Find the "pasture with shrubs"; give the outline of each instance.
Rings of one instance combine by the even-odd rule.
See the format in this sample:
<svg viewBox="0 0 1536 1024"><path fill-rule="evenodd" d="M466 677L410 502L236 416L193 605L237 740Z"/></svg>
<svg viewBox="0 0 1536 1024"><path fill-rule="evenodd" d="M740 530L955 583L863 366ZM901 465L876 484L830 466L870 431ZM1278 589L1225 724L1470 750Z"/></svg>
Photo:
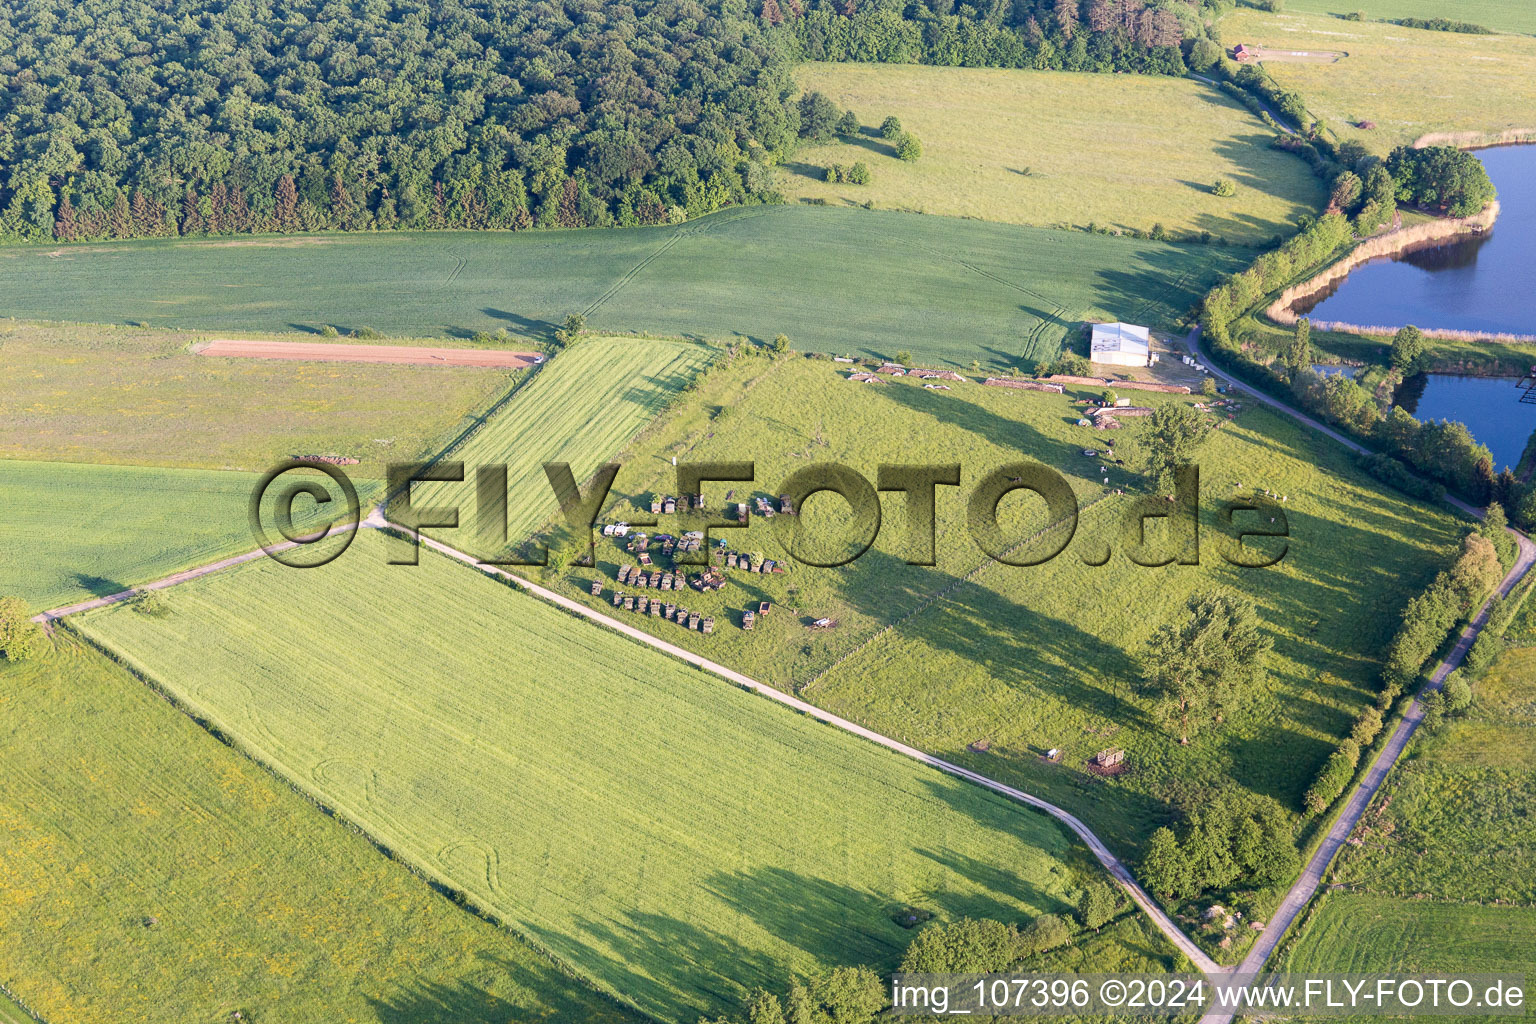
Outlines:
<svg viewBox="0 0 1536 1024"><path fill-rule="evenodd" d="M1253 115L1210 86L1186 79L916 65L812 63L797 70L796 82L806 92L819 92L863 122L856 131L801 150L779 170L778 185L789 198L881 207L1013 223L1151 233L1156 227L1174 238L1221 238L1232 244L1257 245L1291 229L1295 219L1325 201L1320 185L1301 161L1269 146L1269 135ZM889 114L925 142L922 158L903 162L876 126ZM824 167L866 162L872 179L868 184L827 182ZM1213 196L1203 182L1235 177L1246 185L1236 203ZM1135 150L1138 158L1128 162L1115 155Z"/></svg>
<svg viewBox="0 0 1536 1024"><path fill-rule="evenodd" d="M1304 835L1310 821L1302 799L1334 748L1382 687L1383 654L1409 600L1452 560L1462 529L1446 513L1389 492L1356 469L1347 455L1269 411L1242 402L1211 411L1221 424L1201 451L1202 563L1151 568L1129 562L1120 523L1146 488L1139 425L1106 432L1076 426L1082 399L1098 400L1101 391L1071 387L1065 396L986 386L970 378L939 392L910 377L875 386L848 381L849 370L821 360L740 357L711 375L694 397L638 445L642 456L619 474L606 523L639 516L653 498L676 491L670 460L755 460L755 482L708 484L708 512L743 501L752 509L747 530L712 530L728 549L781 561L786 572L761 574L721 567L724 590L673 595L617 582L619 567L637 565L630 538L597 538L595 568L568 566L553 578L567 595L885 733L1057 801L1083 817L1118 850L1138 858L1149 835L1203 793L1228 786L1276 801ZM846 567L825 570L798 563L784 551L779 534L795 517L762 518L754 502L778 498L780 481L812 462L843 462L873 481L878 463L915 461L961 463L962 486L938 488L936 566L911 566L904 497L886 494L880 533L872 548ZM1233 591L1251 597L1275 648L1256 691L1185 745L1158 719L1140 681L1148 640L1193 594ZM1029 569L990 562L965 526L965 501L979 477L1020 458L1039 460L1065 474L1083 509L1075 537L1061 556ZM1224 562L1220 501L1267 490L1286 499L1290 549L1274 569L1239 569ZM710 636L654 616L612 609L613 593L669 601L717 619ZM809 536L845 537L848 506L836 496L819 496L798 517ZM1045 526L1038 503L1012 497L999 509L1005 528L1023 537ZM1109 779L1096 774L1089 759L1105 748L1124 749L1129 769ZM681 535L684 517L662 515L650 534ZM1190 405L1193 398L1139 393L1137 402ZM743 615L766 601L771 608L745 631ZM1117 553L1103 566L1089 565L1111 546ZM670 564L653 544L658 574Z"/></svg>

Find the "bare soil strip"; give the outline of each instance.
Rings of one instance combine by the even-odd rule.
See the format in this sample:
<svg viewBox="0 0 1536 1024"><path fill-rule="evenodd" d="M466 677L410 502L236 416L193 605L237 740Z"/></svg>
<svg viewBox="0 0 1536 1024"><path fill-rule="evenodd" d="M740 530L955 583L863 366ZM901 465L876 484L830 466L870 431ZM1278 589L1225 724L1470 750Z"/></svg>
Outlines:
<svg viewBox="0 0 1536 1024"><path fill-rule="evenodd" d="M380 363L464 367L524 368L541 362L543 358L539 353L465 348L446 348L338 343L283 342L228 339L216 339L196 346L193 353L204 356L335 362Z"/></svg>

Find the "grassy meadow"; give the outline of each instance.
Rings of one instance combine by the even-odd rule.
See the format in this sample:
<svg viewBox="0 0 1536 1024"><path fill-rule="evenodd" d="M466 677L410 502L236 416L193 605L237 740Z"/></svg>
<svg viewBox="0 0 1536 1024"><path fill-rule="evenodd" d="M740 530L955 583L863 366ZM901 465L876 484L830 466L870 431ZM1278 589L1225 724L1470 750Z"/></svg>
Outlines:
<svg viewBox="0 0 1536 1024"><path fill-rule="evenodd" d="M592 330L717 337L740 334L766 340L785 332L799 349L887 356L906 348L923 361L1000 366L1054 357L1070 323L1088 318L1126 319L1170 330L1220 275L1245 266L1253 253L889 212L782 206L730 210L683 225L656 228L508 233L372 234L260 239L239 243L158 241L0 249L0 308L17 317L110 322L209 330L284 331L365 325L404 336L468 336L469 332L505 328L525 338L543 338L571 312L585 312Z"/></svg>
<svg viewBox="0 0 1536 1024"><path fill-rule="evenodd" d="M808 198L1020 224L1100 226L1149 232L1158 222L1177 236L1205 232L1242 244L1262 244L1275 234L1291 234L1297 216L1316 213L1327 199L1305 163L1268 146L1272 135L1250 112L1220 92L1193 80L1163 77L904 65L817 63L801 66L796 77L801 89L819 91L862 118L864 135L798 151L778 176L778 186L791 200ZM901 162L875 128L890 114L924 143L922 158ZM871 185L826 183L825 167L860 161L870 166ZM1211 184L1222 177L1238 184L1235 198L1215 197Z"/></svg>
<svg viewBox="0 0 1536 1024"><path fill-rule="evenodd" d="M350 364L200 357L190 351L192 345L215 335L109 326L0 321L0 376L7 384L0 392L0 458L261 471L293 455L334 454L361 460L351 471L380 477L382 462L422 457L466 426L472 412L506 389L516 374L491 368Z"/></svg>
<svg viewBox="0 0 1536 1024"><path fill-rule="evenodd" d="M1530 745L1531 730L1536 726L1536 647L1507 651L1474 686L1475 702L1467 717L1450 720L1439 731L1418 736L1366 820L1362 845L1350 849L1335 868L1336 880L1373 894L1456 903L1516 904L1536 913L1536 752Z"/></svg>
<svg viewBox="0 0 1536 1024"><path fill-rule="evenodd" d="M1390 493L1356 471L1346 453L1265 410L1247 407L1227 420L1199 456L1203 507L1202 565L1144 568L1125 558L1118 526L1135 493L1088 504L1115 488L1139 488L1134 425L1110 434L1076 426L1076 398L959 383L937 392L912 379L876 386L847 382L846 369L818 360L741 358L710 375L694 400L647 436L616 481L611 521L675 487L670 460L756 460L754 484L709 484L708 503L717 512L727 490L742 498L776 495L787 474L812 463L843 462L872 479L883 462L960 462L963 486L938 489L937 566L910 566L903 496L886 494L881 533L868 553L839 570L792 563L782 576L725 571L730 583L719 593L666 596L723 624L707 637L658 618L626 613L631 623L879 730L1059 802L1080 814L1120 852L1130 854L1168 814L1167 802L1193 787L1233 781L1299 811L1302 794L1355 714L1375 697L1381 655L1405 604L1442 565L1460 530L1448 515ZM1277 644L1267 683L1251 708L1184 748L1154 723L1135 686L1145 639L1194 591L1218 585L1251 594ZM1029 569L990 563L964 528L964 501L981 475L1021 458L1042 461L1067 477L1084 509L1072 544L1056 559ZM1275 569L1236 570L1219 557L1226 539L1216 517L1220 500L1261 488L1286 495L1291 540L1286 558ZM599 537L596 569L566 571L557 582L568 596L610 610L617 568L634 557ZM748 529L714 531L733 550L787 559L773 525L754 515ZM811 536L839 537L841 498L815 497L801 516ZM1086 758L1110 745L1126 748L1133 770L1107 782L1086 771ZM1023 537L1044 524L1039 509L1017 496L1002 503L1006 528ZM749 632L740 630L741 612L765 599L777 606ZM1123 466L1081 454L1112 442ZM681 532L681 517L663 517L655 532ZM837 618L836 630L809 630L811 620ZM1039 757L1050 747L1066 751L1060 764ZM601 598L587 592L594 577L604 582ZM1109 547L1116 551L1107 565L1091 567Z"/></svg>
<svg viewBox="0 0 1536 1024"><path fill-rule="evenodd" d="M1474 23L1498 32L1536 34L1536 8L1526 0L1356 0L1344 4L1337 0L1286 0L1287 11L1326 15L1362 11L1371 19L1433 18L1441 17Z"/></svg>
<svg viewBox="0 0 1536 1024"><path fill-rule="evenodd" d="M1529 736L1536 723L1536 647L1508 649L1474 684L1474 703L1465 717L1450 719L1435 733L1420 731L1355 833L1359 843L1347 846L1334 866L1332 880L1348 889L1326 895L1297 938L1283 969L1299 971L1536 972L1536 806L1536 759Z"/></svg>
<svg viewBox="0 0 1536 1024"><path fill-rule="evenodd" d="M412 567L385 565L385 539L369 530L344 557L319 570L295 571L262 560L170 590L161 617L122 607L85 615L77 624L266 763L430 875L459 890L583 974L663 1020L688 1022L732 1005L755 985L781 986L790 974L842 962L893 968L912 934L893 922L892 910L911 904L940 914L1018 918L1066 909L1076 878L1076 847L1052 820L775 706L435 555Z"/></svg>
<svg viewBox="0 0 1536 1024"><path fill-rule="evenodd" d="M719 353L708 346L673 341L629 338L588 338L552 359L512 398L448 456L465 464L465 482L412 486L412 501L421 506L458 505L461 530L439 532L445 542L486 557L501 554L500 545L483 543L475 532L475 468L484 465L506 465L509 485L507 512L509 542L518 547L559 510L542 466L546 462L569 462L578 483L585 482L602 464L615 457L631 438L660 414Z"/></svg>
<svg viewBox="0 0 1536 1024"><path fill-rule="evenodd" d="M303 1021L309 1024L449 1024L517 1020L617 1022L639 1020L508 933L466 913L276 778L212 737L112 661L65 636L42 661L0 666L0 884L0 980L50 1022L126 1020L150 1024L229 1021L237 1010L247 1022ZM0 1022L30 1023L0 998Z"/></svg>
<svg viewBox="0 0 1536 1024"><path fill-rule="evenodd" d="M247 473L37 462L0 461L0 508L4 509L6 543L0 547L0 595L18 595L39 611L111 594L215 559L257 548L248 517L248 502L260 477ZM315 507L305 499L294 504L295 522L304 524ZM371 491L368 481L356 481L363 502Z"/></svg>
<svg viewBox="0 0 1536 1024"><path fill-rule="evenodd" d="M1379 154L1429 133L1496 133L1513 130L1536 130L1536 39L1520 36L1482 36L1404 28L1388 24L1346 21L1322 14L1271 14L1241 8L1221 20L1219 27L1225 45L1247 42L1275 48L1344 50L1349 56L1333 64L1266 62L1263 66L1281 86L1300 92L1312 112L1343 141L1355 141ZM1377 124L1369 131L1354 126L1363 120ZM1443 16L1478 19L1446 9Z"/></svg>

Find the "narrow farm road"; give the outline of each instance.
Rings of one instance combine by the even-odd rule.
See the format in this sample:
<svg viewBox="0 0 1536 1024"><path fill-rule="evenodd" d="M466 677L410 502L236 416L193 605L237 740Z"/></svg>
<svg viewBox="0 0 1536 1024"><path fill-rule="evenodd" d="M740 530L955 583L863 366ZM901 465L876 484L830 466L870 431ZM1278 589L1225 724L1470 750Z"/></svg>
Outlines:
<svg viewBox="0 0 1536 1024"><path fill-rule="evenodd" d="M1059 819L1081 839L1129 897L1203 974L1221 973L1226 970L1204 953L1158 906L1134 879L1129 870L1081 820L1069 812L1038 797L932 755L850 721L652 635L495 566L481 564L473 556L427 536L416 534L421 544L482 571L501 577L536 597L688 663L806 715L912 759L1005 796ZM370 516L366 526L388 525L407 534L414 531Z"/></svg>
<svg viewBox="0 0 1536 1024"><path fill-rule="evenodd" d="M1410 707L1390 739L1351 794L1323 840L1249 952L1234 973L1240 976L1258 975L1298 915L1313 897L1335 856L1348 839L1425 716L1423 698L1443 685L1445 678L1460 665L1487 622L1495 596L1506 596L1536 564L1536 543L1517 531L1509 530L1519 548L1517 561L1463 632ZM1189 351L1213 375L1358 453L1368 452L1364 446L1285 403L1241 381L1217 367L1200 347L1200 327L1194 328L1185 340ZM1200 1024L1229 1024L1237 1011L1214 1009L1202 1016ZM1480 518L1482 511L1449 495L1445 500L1459 509Z"/></svg>
<svg viewBox="0 0 1536 1024"><path fill-rule="evenodd" d="M377 507L359 523L333 525L327 536L357 529L390 528L416 537L422 545L481 571L499 576L534 596L821 721L910 758L1037 809L1061 821L1085 843L1118 884L1179 951L1205 975L1225 971L1192 942L1137 883L1127 868L1080 819L1063 809L1040 798L887 737L686 650L497 567L478 562L475 557L436 540L388 521ZM264 557L269 551L259 549L190 569L143 586L39 613L33 620L45 624L61 618L128 600L145 591L161 590ZM291 542L273 547L279 552L298 545Z"/></svg>
<svg viewBox="0 0 1536 1024"><path fill-rule="evenodd" d="M300 542L287 542L229 557L177 573L159 580L113 594L45 611L32 617L32 621L46 625L57 619L128 600L144 592L160 590L266 556L269 552L283 552L313 540L307 540ZM336 535L360 528L360 524L337 524L326 530L326 536ZM365 521L362 526L376 525Z"/></svg>

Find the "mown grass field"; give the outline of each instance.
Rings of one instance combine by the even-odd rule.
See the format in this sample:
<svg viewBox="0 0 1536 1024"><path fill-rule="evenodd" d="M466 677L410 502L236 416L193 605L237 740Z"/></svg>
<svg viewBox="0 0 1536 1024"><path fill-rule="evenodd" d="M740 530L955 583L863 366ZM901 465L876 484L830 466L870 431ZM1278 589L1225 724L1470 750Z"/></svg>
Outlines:
<svg viewBox="0 0 1536 1024"><path fill-rule="evenodd" d="M380 477L383 461L420 458L463 428L472 413L508 387L515 375L496 369L317 363L199 357L189 347L214 335L94 325L66 325L0 321L0 376L7 384L0 392L0 458L262 471L293 455L334 454L362 460L352 471ZM55 315L74 315L62 306Z"/></svg>
<svg viewBox="0 0 1536 1024"><path fill-rule="evenodd" d="M1336 0L1287 0L1286 10L1323 15L1362 11L1372 19L1431 18L1440 17L1477 24L1498 32L1536 34L1536 9L1525 0L1356 0L1352 3L1341 3Z"/></svg>
<svg viewBox="0 0 1536 1024"><path fill-rule="evenodd" d="M1489 133L1536 128L1536 39L1522 36L1492 37L1412 29L1387 24L1346 21L1321 14L1273 14L1241 8L1218 23L1223 41L1229 46L1242 42L1277 48L1344 50L1349 56L1333 64L1266 62L1263 66L1283 87L1300 92L1312 112L1343 141L1355 141L1380 154L1428 133L1456 132ZM1361 121L1375 122L1377 128L1367 131L1354 126ZM1452 11L1443 11L1444 16L1464 17Z"/></svg>
<svg viewBox="0 0 1536 1024"><path fill-rule="evenodd" d="M18 595L39 611L115 593L221 557L257 548L249 523L248 503L259 478L256 474L125 466L97 466L67 463L0 461L0 506L3 510L5 543L0 548L0 595ZM310 523L315 507L304 499L294 504L296 524ZM365 503L371 484L358 480L359 496Z"/></svg>
<svg viewBox="0 0 1536 1024"><path fill-rule="evenodd" d="M1302 161L1269 147L1272 134L1251 113L1217 90L1189 79L974 68L819 63L803 65L795 75L803 91L818 90L862 119L862 137L800 150L779 174L778 187L792 199L813 198L855 206L871 200L878 207L1042 226L1090 225L1149 232L1158 222L1178 237L1205 231L1241 244L1263 244L1274 235L1293 233L1297 216L1316 213L1327 201L1321 187ZM913 162L900 161L876 128L890 114L924 143L923 157ZM874 179L865 186L825 182L827 165L867 163ZM1235 198L1215 197L1210 186L1223 177L1240 188Z"/></svg>
<svg viewBox="0 0 1536 1024"><path fill-rule="evenodd" d="M486 557L502 554L501 545L483 542L476 532L476 468L490 464L508 467L507 535L512 547L520 547L545 522L558 516L558 503L541 465L554 462L568 462L578 483L583 483L603 464L616 456L628 441L672 403L720 352L700 344L633 338L589 338L557 356L448 456L465 464L465 482L413 485L411 501L422 506L458 505L461 529L439 533L444 541Z"/></svg>
<svg viewBox="0 0 1536 1024"><path fill-rule="evenodd" d="M277 779L208 734L107 658L66 636L43 661L0 666L0 968L0 979L50 1022L128 1020L150 1024L229 1021L238 1010L246 1021L303 1021L315 1024L449 1024L517 1020L618 1022L637 1019L506 932L467 914ZM30 1023L0 999L0 1021Z"/></svg>
<svg viewBox="0 0 1536 1024"><path fill-rule="evenodd" d="M150 242L0 249L0 308L14 316L221 330L280 331L368 325L398 335L435 336L505 328L524 337L544 337L571 312L585 312L594 329L719 337L742 334L765 340L784 332L803 350L889 355L906 348L925 361L1001 366L1054 357L1067 323L1088 318L1124 319L1170 329L1220 275L1246 265L1252 252L1200 245L1186 246L897 213L790 206L732 210L676 227L558 232L398 234L255 240L249 244Z"/></svg>
<svg viewBox="0 0 1536 1024"><path fill-rule="evenodd" d="M630 515L630 501L676 491L670 460L756 460L755 483L709 485L709 506L717 512L728 488L743 497L776 495L787 474L815 462L842 462L872 479L880 462L961 463L962 487L938 489L937 566L907 566L907 523L903 496L885 495L882 529L872 549L847 567L823 570L793 563L783 576L726 571L730 583L717 594L621 590L675 601L725 623L708 638L658 618L626 614L634 624L877 729L1066 805L1128 855L1169 815L1168 801L1196 787L1234 782L1299 811L1302 794L1355 714L1374 698L1383 649L1407 600L1440 568L1460 531L1450 516L1384 490L1355 470L1346 454L1266 410L1247 408L1228 421L1199 455L1204 521L1201 565L1145 568L1126 559L1118 526L1132 494L1084 510L1076 536L1061 557L1030 569L991 564L965 531L965 500L981 475L1024 457L1061 470L1084 506L1107 490L1140 487L1132 426L1110 434L1079 427L1072 398L953 382L951 392L929 390L913 379L875 387L847 382L844 369L822 361L741 359L709 377L695 400L646 437L638 459L618 477L610 520ZM1252 595L1277 645L1267 684L1251 706L1185 748L1156 724L1137 688L1139 657L1147 638L1193 591L1221 586ZM1266 488L1289 497L1290 552L1276 569L1240 570L1224 563L1217 504L1238 491ZM568 595L610 611L616 568L634 557L599 538L597 571L572 569L560 579ZM748 529L715 531L732 549L785 557L771 525L755 515ZM1108 745L1125 748L1134 770L1107 782L1088 774L1084 761ZM801 516L812 532L836 529L841 499L822 496ZM1021 537L1041 521L1034 507L1015 497L1002 508ZM740 630L741 612L765 599L777 607L749 633ZM1123 467L1081 454L1113 440ZM821 615L839 620L836 630L808 630L807 624ZM1089 566L1109 545L1118 553L1103 567ZM1050 747L1066 751L1058 765L1040 759ZM587 594L594 575L605 583L602 597ZM679 532L665 515L655 532Z"/></svg>
<svg viewBox="0 0 1536 1024"><path fill-rule="evenodd" d="M790 973L840 962L892 968L912 935L891 920L892 908L909 903L943 914L1018 918L1064 908L1075 874L1064 862L1076 849L1053 821L756 698L435 555L410 568L385 565L385 541L370 530L344 557L319 570L293 571L263 560L170 590L164 617L116 608L83 617L78 626L166 687L246 749L436 878L457 888L602 986L665 1020L686 1021L731 1005L754 985L782 985Z"/></svg>

